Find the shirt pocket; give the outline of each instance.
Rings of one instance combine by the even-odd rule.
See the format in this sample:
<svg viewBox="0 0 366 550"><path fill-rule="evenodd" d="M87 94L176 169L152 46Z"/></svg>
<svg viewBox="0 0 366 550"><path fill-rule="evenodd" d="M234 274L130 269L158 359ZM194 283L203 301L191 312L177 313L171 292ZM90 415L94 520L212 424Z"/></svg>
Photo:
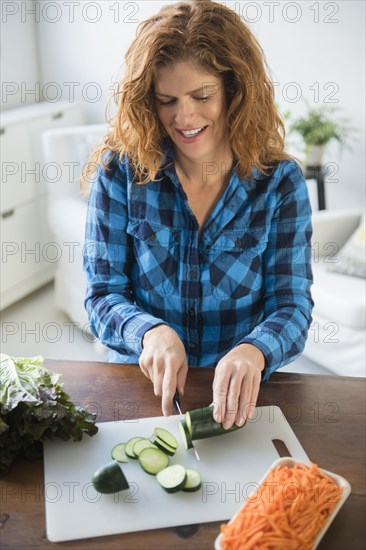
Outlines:
<svg viewBox="0 0 366 550"><path fill-rule="evenodd" d="M173 230L169 227L145 221L130 221L127 226L126 232L133 238L133 245L135 261L132 270L132 282L137 296L140 290L147 292L156 293L163 295L170 293L176 288L178 265L177 257L178 237L177 231Z"/></svg>
<svg viewBox="0 0 366 550"><path fill-rule="evenodd" d="M206 246L207 261L212 294L217 297L223 299L240 299L260 290L262 285L262 252L266 249L267 240L265 227L256 229L251 228L250 230L244 230L240 229L223 231L214 241Z"/></svg>

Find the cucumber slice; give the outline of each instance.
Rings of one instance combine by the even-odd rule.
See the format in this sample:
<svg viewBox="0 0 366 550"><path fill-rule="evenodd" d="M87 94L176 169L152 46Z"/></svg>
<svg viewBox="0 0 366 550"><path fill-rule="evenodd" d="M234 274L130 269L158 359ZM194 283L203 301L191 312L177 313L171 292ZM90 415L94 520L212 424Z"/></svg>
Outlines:
<svg viewBox="0 0 366 550"><path fill-rule="evenodd" d="M126 456L125 448L126 444L124 443L119 443L113 447L111 454L112 458L117 461L123 463L127 463L129 460L127 454Z"/></svg>
<svg viewBox="0 0 366 550"><path fill-rule="evenodd" d="M181 436L185 449L187 450L193 447L191 435L188 429L187 425L185 421L180 421L179 424L179 428Z"/></svg>
<svg viewBox="0 0 366 550"><path fill-rule="evenodd" d="M184 487L186 481L187 475L186 470L182 465L177 464L167 467L160 471L157 475L157 480L164 490L170 493L174 493L178 491Z"/></svg>
<svg viewBox="0 0 366 550"><path fill-rule="evenodd" d="M146 438L142 438L134 443L133 448L133 453L134 453L137 458L145 448L157 448L150 440Z"/></svg>
<svg viewBox="0 0 366 550"><path fill-rule="evenodd" d="M154 436L158 437L161 441L174 449L178 449L178 442L174 436L168 431L162 428L155 428L154 432Z"/></svg>
<svg viewBox="0 0 366 550"><path fill-rule="evenodd" d="M146 448L142 450L138 458L140 464L144 471L152 475L155 475L169 465L169 458L166 453L161 450L157 448Z"/></svg>
<svg viewBox="0 0 366 550"><path fill-rule="evenodd" d="M124 490L129 488L129 485L120 467L116 461L113 461L101 467L93 474L92 481L94 487L99 493L109 494Z"/></svg>
<svg viewBox="0 0 366 550"><path fill-rule="evenodd" d="M227 430L223 428L222 424L215 421L213 417L214 407L212 406L211 406L186 412L186 419L187 429L190 431L192 440L203 439L232 432L242 428L234 424L231 428Z"/></svg>
<svg viewBox="0 0 366 550"><path fill-rule="evenodd" d="M185 415L185 418L186 426L190 436L192 436L192 429L191 414L188 410ZM193 412L192 410L191 412Z"/></svg>
<svg viewBox="0 0 366 550"><path fill-rule="evenodd" d="M139 437L134 437L127 441L125 448L125 452L128 457L135 459L137 458L133 450L134 444L138 441L145 438Z"/></svg>
<svg viewBox="0 0 366 550"><path fill-rule="evenodd" d="M152 436L152 441L155 446L166 453L166 454L170 456L174 456L176 452L176 450L165 443L156 436Z"/></svg>
<svg viewBox="0 0 366 550"><path fill-rule="evenodd" d="M200 475L198 471L194 469L187 468L186 471L187 476L186 479L185 483L182 489L183 491L188 492L193 492L197 491L201 488L202 484L201 476Z"/></svg>

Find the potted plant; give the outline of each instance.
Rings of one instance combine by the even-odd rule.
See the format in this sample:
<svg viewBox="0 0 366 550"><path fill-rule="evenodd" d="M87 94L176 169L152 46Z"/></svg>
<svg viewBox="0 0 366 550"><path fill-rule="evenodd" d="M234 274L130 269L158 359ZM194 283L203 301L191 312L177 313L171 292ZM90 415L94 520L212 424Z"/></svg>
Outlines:
<svg viewBox="0 0 366 550"><path fill-rule="evenodd" d="M308 108L307 112L304 116L297 118L290 124L289 128L291 132L296 132L301 135L305 144L306 156L306 166L313 166L317 164L321 164L324 151L327 144L333 139L339 142L341 146L345 146L352 130L344 119L336 119L334 115L336 109L323 107L318 109L311 108L308 103ZM290 118L288 112L286 118Z"/></svg>

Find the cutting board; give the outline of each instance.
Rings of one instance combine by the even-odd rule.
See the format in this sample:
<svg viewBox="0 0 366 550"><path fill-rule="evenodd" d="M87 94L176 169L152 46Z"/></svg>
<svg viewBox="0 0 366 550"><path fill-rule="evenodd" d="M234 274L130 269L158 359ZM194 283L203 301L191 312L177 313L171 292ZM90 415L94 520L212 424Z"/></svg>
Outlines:
<svg viewBox="0 0 366 550"><path fill-rule="evenodd" d="M111 450L114 445L135 436L150 437L155 427L167 428L181 442L178 425L181 416L158 417L98 424L99 431L93 438L84 437L81 443L53 441L44 445L46 526L47 536L50 541L55 542L204 522L227 520L236 512L242 502L253 491L268 468L279 456L272 440L278 439L283 441L294 458L309 462L306 454L280 409L275 406L257 408L256 417L240 430L220 436L194 442L201 459L198 463L192 450L187 452L181 443L175 456L171 458L171 464L177 463L198 469L202 478L202 489L195 493L184 493L168 494L159 485L155 477L145 473L135 459L121 466L131 488L111 495L97 493L91 483L92 475L98 468L111 460Z"/></svg>

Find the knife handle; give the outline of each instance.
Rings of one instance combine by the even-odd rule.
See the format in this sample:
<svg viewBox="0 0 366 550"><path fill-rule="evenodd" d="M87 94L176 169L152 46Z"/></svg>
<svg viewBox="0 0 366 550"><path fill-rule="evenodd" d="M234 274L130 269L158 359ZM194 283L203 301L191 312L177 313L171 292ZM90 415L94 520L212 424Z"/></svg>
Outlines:
<svg viewBox="0 0 366 550"><path fill-rule="evenodd" d="M178 404L180 408L180 399L178 391L176 390L175 394L173 398L173 404L176 410L178 410L178 408L177 404Z"/></svg>

